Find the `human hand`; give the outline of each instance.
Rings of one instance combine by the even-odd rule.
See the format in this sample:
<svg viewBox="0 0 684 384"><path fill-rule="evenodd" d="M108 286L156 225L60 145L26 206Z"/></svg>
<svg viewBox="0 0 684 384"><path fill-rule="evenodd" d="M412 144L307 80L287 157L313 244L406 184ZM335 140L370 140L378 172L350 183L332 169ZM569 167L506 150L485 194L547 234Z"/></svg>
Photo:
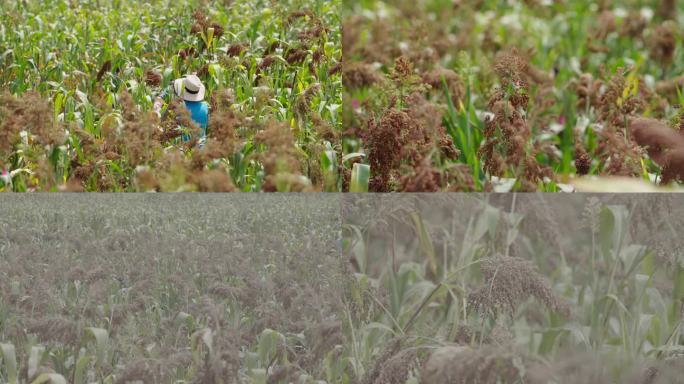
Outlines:
<svg viewBox="0 0 684 384"><path fill-rule="evenodd" d="M164 103L163 99L159 97L157 97L154 102L153 106L153 110L159 114L160 113Z"/></svg>

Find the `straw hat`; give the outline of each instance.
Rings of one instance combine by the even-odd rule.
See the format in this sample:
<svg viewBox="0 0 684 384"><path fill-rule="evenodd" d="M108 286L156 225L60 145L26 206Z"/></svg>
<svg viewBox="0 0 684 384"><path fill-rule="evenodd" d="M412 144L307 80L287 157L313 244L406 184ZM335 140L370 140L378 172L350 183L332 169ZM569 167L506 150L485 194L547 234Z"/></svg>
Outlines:
<svg viewBox="0 0 684 384"><path fill-rule="evenodd" d="M174 90L176 95L181 97L185 100L190 101L203 101L205 94L205 88L198 76L194 75L187 75L174 81Z"/></svg>

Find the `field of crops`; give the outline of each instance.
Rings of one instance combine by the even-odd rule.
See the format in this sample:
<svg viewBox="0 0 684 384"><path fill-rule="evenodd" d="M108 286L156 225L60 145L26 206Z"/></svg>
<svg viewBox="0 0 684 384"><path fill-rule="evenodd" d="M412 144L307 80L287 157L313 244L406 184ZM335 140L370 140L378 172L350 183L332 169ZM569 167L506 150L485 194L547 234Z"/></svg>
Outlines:
<svg viewBox="0 0 684 384"><path fill-rule="evenodd" d="M71 1L3 0L0 15L0 190L13 191L289 191L341 189L337 136L341 130L341 52L339 0L235 0ZM197 139L178 144L173 141L177 119L160 120L151 110L154 98L176 78L195 72L205 85L210 111L207 143L200 151ZM196 127L183 117L183 108L172 108L184 128L192 132Z"/></svg>
<svg viewBox="0 0 684 384"><path fill-rule="evenodd" d="M658 185L677 188L684 175L684 149L681 88L684 83L684 52L681 48L684 3L680 0L569 1L437 0L397 1L364 0L346 3L343 25L344 87L343 116L345 153L363 152L367 157L353 157L369 174L368 184L371 191L559 191L652 190Z"/></svg>
<svg viewBox="0 0 684 384"><path fill-rule="evenodd" d="M532 383L684 383L684 257L681 250L682 198L670 196L515 195L448 195L425 194L414 196L344 196L343 215L345 258L351 262L355 278L344 298L344 359L349 383L375 384Z"/></svg>
<svg viewBox="0 0 684 384"><path fill-rule="evenodd" d="M45 195L31 199L5 197L0 200L0 383L194 383L307 384L340 382L336 349L340 336L342 270L337 243L339 232L339 199L287 196L268 198L173 195L137 197L102 195L71 199L62 195ZM51 381L37 380L43 375L53 375Z"/></svg>
<svg viewBox="0 0 684 384"><path fill-rule="evenodd" d="M227 198L222 195L90 195L84 198L54 193L25 199L22 195L3 196L0 205L0 383L210 383L281 384L622 383L647 384L684 383L680 373L684 366L684 254L679 230L684 224L683 199L675 195L420 194L416 195L243 195Z"/></svg>
<svg viewBox="0 0 684 384"><path fill-rule="evenodd" d="M511 192L515 193L163 194L0 194L0 384L172 383L205 384L571 384L579 383L684 384L684 198L674 194L530 194L517 192L684 192L684 0L149 0L0 0L0 192ZM205 86L209 117L205 128L201 101Z"/></svg>

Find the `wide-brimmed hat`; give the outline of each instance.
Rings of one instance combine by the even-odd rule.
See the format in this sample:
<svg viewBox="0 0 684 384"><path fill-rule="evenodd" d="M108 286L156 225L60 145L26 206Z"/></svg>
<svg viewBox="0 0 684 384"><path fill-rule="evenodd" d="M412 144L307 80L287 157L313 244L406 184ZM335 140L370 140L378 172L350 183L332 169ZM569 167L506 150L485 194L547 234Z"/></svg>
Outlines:
<svg viewBox="0 0 684 384"><path fill-rule="evenodd" d="M182 78L176 79L174 82L174 90L176 95L188 101L203 101L205 94L205 88L198 76L194 75L187 75Z"/></svg>

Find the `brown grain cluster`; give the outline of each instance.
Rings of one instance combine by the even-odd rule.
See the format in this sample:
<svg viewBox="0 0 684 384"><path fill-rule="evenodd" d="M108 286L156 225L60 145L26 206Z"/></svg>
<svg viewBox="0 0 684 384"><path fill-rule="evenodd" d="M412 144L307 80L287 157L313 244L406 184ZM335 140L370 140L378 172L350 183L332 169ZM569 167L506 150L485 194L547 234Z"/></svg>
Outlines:
<svg viewBox="0 0 684 384"><path fill-rule="evenodd" d="M461 384L472 383L491 384L525 382L525 372L520 361L521 357L514 352L493 346L485 346L478 348L473 348L465 346L447 346L435 350L426 362L421 372L421 381L437 384L448 384L457 383Z"/></svg>
<svg viewBox="0 0 684 384"><path fill-rule="evenodd" d="M161 74L160 74L156 71L149 69L145 71L145 82L147 85L154 86L160 86L163 80Z"/></svg>
<svg viewBox="0 0 684 384"><path fill-rule="evenodd" d="M651 42L651 57L662 64L662 66L667 67L672 63L677 42L676 38L677 24L671 21L667 21L654 29Z"/></svg>
<svg viewBox="0 0 684 384"><path fill-rule="evenodd" d="M283 375L293 381L303 374L318 371L325 357L341 343L341 323L330 320L330 314L338 311L334 285L337 281L326 278L336 274L337 261L334 252L320 251L331 239L310 236L311 247L317 250L315 263L301 253L298 244L281 236L293 230L289 228L262 236L239 230L226 236L216 236L221 214L192 216L193 207L176 207L173 212L184 217L185 229L166 233L166 221L158 226L141 225L154 209L144 202L142 215L129 215L136 207L114 205L87 221L76 216L46 215L41 224L13 228L5 232L4 256L0 261L0 294L10 310L11 320L0 323L4 343L13 343L19 352L17 358L25 368L28 359L19 346L31 341L62 352L65 356L77 356L82 347L90 349L85 328L94 326L107 329L109 335L104 364L98 371L113 376L114 382L171 382L183 370L192 369L194 382L231 383L245 363L239 351L257 346L262 330L269 328L285 334L303 335L296 348L279 344L271 373L274 378ZM207 336L212 344L212 352L192 344L207 328L212 331ZM193 315L192 325L175 319L181 311ZM231 317L234 310L253 320L235 323ZM42 369L49 371L58 360L44 359ZM272 262L279 273L265 273L262 266ZM190 235L193 230L209 223L212 228ZM149 255L176 255L160 259ZM118 226L111 230L104 228L116 222ZM20 380L28 381L25 369ZM102 230L108 232L107 236L96 235ZM47 259L53 264L45 269ZM202 276L201 282L192 276Z"/></svg>
<svg viewBox="0 0 684 384"><path fill-rule="evenodd" d="M478 153L484 164L482 169L494 176L504 176L510 168L520 175L521 189L526 190L536 190L538 183L543 182L545 178L553 179L553 174L550 168L537 162L536 156L540 149L531 146L532 131L525 116L529 100L530 86L528 80L529 65L521 53L514 49L498 56L493 69L499 77L501 84L491 97L488 104L489 111L494 115L485 118L484 140L479 149Z"/></svg>
<svg viewBox="0 0 684 384"><path fill-rule="evenodd" d="M399 57L389 76L393 84L385 83L393 92L388 109L377 119L368 119L366 130L359 132L366 143L369 161L373 177L371 181L371 190L379 192L395 190L410 191L435 191L447 188L453 180L444 170L435 167L436 159L457 159L460 154L443 124L440 111L437 106L427 100L425 93L426 89L422 79L415 75L413 65L406 57ZM452 85L456 79L451 77Z"/></svg>
<svg viewBox="0 0 684 384"><path fill-rule="evenodd" d="M17 142L17 134L23 130L30 134L35 142L43 146L54 146L63 144L66 139L66 132L60 123L54 120L53 115L53 111L49 102L41 97L37 92L28 92L20 97L15 97L7 94L3 95L0 101L2 124L2 134L7 140L3 142L2 146L7 146Z"/></svg>
<svg viewBox="0 0 684 384"><path fill-rule="evenodd" d="M257 133L255 137L255 143L259 145L264 145L268 150L257 155L258 160L263 164L266 175L262 189L271 192L284 190L293 192L309 190L311 187L304 182L301 173L301 158L300 151L297 149L292 131L290 127L287 123L275 122L270 122L266 129Z"/></svg>
<svg viewBox="0 0 684 384"><path fill-rule="evenodd" d="M374 85L383 81L383 77L370 64L354 62L350 63L344 62L342 65L342 77L345 88L349 90L368 87Z"/></svg>
<svg viewBox="0 0 684 384"><path fill-rule="evenodd" d="M209 19L203 12L199 11L195 11L192 16L196 23L192 25L190 32L193 34L203 34L207 37L209 28L213 28L214 32L213 33L214 38L218 39L222 36L224 32L224 28L219 24Z"/></svg>
<svg viewBox="0 0 684 384"><path fill-rule="evenodd" d="M613 75L602 74L602 78L596 79L587 73L583 75L574 83L578 99L578 108L595 111L598 115L598 124L601 128L597 130L598 144L595 150L591 153L585 149L582 138L576 136L575 151L575 164L579 175L584 173L590 164L591 157L597 162L597 171L603 174L638 177L643 172L641 160L645 154L645 143L628 134L630 122L648 110L658 116L663 116L667 107L667 101L659 95L660 91L655 92L646 86L641 78L628 77L625 69L620 69ZM659 83L658 88L666 86Z"/></svg>
<svg viewBox="0 0 684 384"><path fill-rule="evenodd" d="M469 295L468 300L470 306L483 313L507 313L511 315L515 313L519 305L531 297L535 298L550 310L564 314L569 314L569 308L563 300L556 296L546 279L539 273L531 262L522 258L498 255L482 258L479 265L485 279L484 284Z"/></svg>

